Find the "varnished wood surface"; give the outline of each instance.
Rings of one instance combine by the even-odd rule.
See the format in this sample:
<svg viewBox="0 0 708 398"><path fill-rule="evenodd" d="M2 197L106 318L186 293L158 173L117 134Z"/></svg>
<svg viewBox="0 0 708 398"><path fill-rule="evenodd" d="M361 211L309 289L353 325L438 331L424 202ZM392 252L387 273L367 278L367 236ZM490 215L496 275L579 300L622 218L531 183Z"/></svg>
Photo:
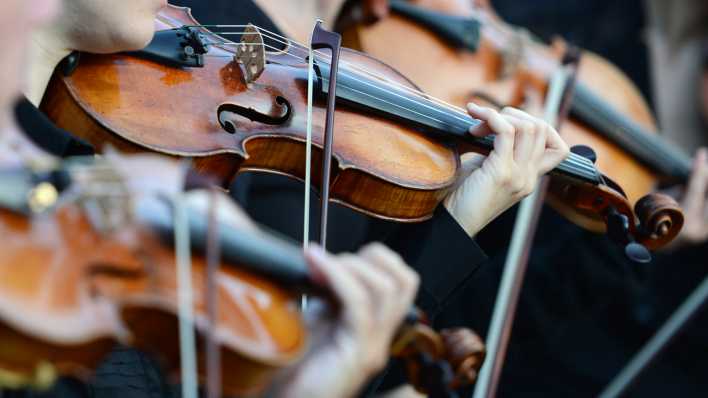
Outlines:
<svg viewBox="0 0 708 398"><path fill-rule="evenodd" d="M228 48L212 47L203 68L183 69L168 67L126 55L83 55L79 66L70 77L55 75L41 106L59 126L87 139L99 148L108 143L130 151L150 150L172 155L198 158L199 169L219 176L226 185L240 169L270 171L303 179L306 124L306 65L303 60L283 54L270 54L271 61L260 78L249 86L245 83L241 67L230 58L234 53ZM333 153L338 167L333 173L332 199L371 215L402 221L414 221L428 218L458 177L459 161L456 152L445 145L398 123L338 104L335 122ZM236 134L230 134L219 126L216 109L221 103L228 103L269 112L278 97L285 98L291 106L292 115L285 124L274 126L248 120L237 115L232 119L237 128ZM340 73L353 73L347 65L353 64L375 71L398 83L410 85L400 74L370 57L350 51L343 51ZM313 141L318 152L321 148L325 105L318 100L314 109ZM179 26L189 22L188 16L176 8L168 7L160 15L161 26Z"/></svg>
<svg viewBox="0 0 708 398"><path fill-rule="evenodd" d="M53 363L60 373L86 377L117 342L133 345L156 354L171 369L179 369L179 341L177 324L178 296L174 252L149 231L139 226L124 228L118 233L106 235L95 231L77 206L66 206L57 213L29 218L0 211L0 231L4 239L0 245L0 326L0 368L29 376L41 361ZM298 309L298 297L271 283L240 271L236 267L223 264L217 276L218 315L215 336L223 354L223 369L250 377L224 378L224 391L230 395L257 391L264 387L277 370L297 360L307 346L307 339ZM205 259L195 255L192 260L195 327L200 340L199 360L204 361L203 334L208 326L205 301Z"/></svg>
<svg viewBox="0 0 708 398"><path fill-rule="evenodd" d="M535 43L527 45L520 54L517 73L505 74L505 60L503 52L513 45L510 27L499 20L485 1L483 7L474 8L471 1L445 0L414 0L415 5L454 15L474 17L482 21L480 46L476 52L454 48L427 29L403 17L393 14L371 25L356 25L346 31L344 37L347 44L361 49L396 68L428 93L460 107L472 100L483 102L492 98L497 104L520 106L519 79L521 73L526 81L535 79L542 93L560 57L556 49ZM620 185L632 205L655 189L658 176L617 146L576 119L570 118L562 126L560 133L570 146L582 144L592 147L598 155L597 167ZM647 104L631 81L614 66L594 54L584 52L579 69L578 80L633 121L650 131L656 131L656 124ZM605 231L604 216L565 199L559 190L549 192L553 196L549 202L567 217L585 228L598 232ZM383 38L406 37L393 45ZM631 213L632 209L622 204Z"/></svg>

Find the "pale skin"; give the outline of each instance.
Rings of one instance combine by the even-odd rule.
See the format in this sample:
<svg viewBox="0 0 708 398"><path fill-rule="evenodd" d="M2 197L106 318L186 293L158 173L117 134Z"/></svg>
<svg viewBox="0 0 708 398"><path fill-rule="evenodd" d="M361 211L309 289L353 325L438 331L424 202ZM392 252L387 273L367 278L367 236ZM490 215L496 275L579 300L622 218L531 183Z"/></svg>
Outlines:
<svg viewBox="0 0 708 398"><path fill-rule="evenodd" d="M692 171L687 184L668 191L677 198L684 212L684 225L678 236L664 250L671 251L686 247L702 245L708 242L708 148L703 147L697 150L694 158ZM704 120L708 121L708 72L704 72L700 80L701 94L699 99Z"/></svg>
<svg viewBox="0 0 708 398"><path fill-rule="evenodd" d="M671 251L690 246L696 246L704 244L708 241L708 148L700 148L696 153L693 162L693 168L687 185L671 189L667 192L677 198L684 214L684 224L682 229L678 236L668 245L662 250L667 251Z"/></svg>
<svg viewBox="0 0 708 398"><path fill-rule="evenodd" d="M687 185L683 190L683 194L679 197L681 206L684 210L685 220L684 226L680 234L676 239L675 242L669 249L678 247L705 244L708 240L708 148L700 148L696 153L694 160L692 173ZM700 85L701 89L701 108L704 120L708 123L708 70L702 74Z"/></svg>
<svg viewBox="0 0 708 398"><path fill-rule="evenodd" d="M697 151L694 161L693 170L692 174L681 201L686 221L682 231L678 238L679 240L678 244L696 245L705 243L708 239L708 148L702 148Z"/></svg>
<svg viewBox="0 0 708 398"><path fill-rule="evenodd" d="M25 58L26 43L21 40L15 40L16 37L27 37L32 29L46 22L54 14L57 5L55 0L37 0L30 2L22 0L3 0L0 4L0 16L4 21L0 25L0 37L6 38L2 43L2 62L0 62L0 149L0 164L7 166L16 166L24 159L28 159L41 155L41 151L35 147L18 131L12 110L15 102L19 97L22 87L21 82L27 80L22 71Z"/></svg>
<svg viewBox="0 0 708 398"><path fill-rule="evenodd" d="M706 190L708 170L705 148L698 148L706 145L708 134L708 70L704 61L707 36L702 28L705 24L705 2L699 1L668 2L657 0L646 0L648 23L646 34L651 63L652 81L655 97L655 105L664 136L689 153L693 152L694 162L689 181L683 186L675 187L666 191L678 200L684 211L684 225L679 235L663 250L672 251L683 247L705 245L708 241L708 194Z"/></svg>

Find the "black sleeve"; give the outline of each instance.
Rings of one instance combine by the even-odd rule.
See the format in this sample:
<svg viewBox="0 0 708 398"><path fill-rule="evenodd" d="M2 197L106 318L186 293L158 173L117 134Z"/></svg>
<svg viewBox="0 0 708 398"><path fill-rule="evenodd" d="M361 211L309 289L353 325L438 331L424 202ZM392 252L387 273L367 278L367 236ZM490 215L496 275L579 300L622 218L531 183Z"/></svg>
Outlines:
<svg viewBox="0 0 708 398"><path fill-rule="evenodd" d="M21 129L37 146L54 155L59 157L78 156L94 155L94 148L87 143L73 136L68 132L55 126L44 114L24 97L15 105L15 117L18 124Z"/></svg>
<svg viewBox="0 0 708 398"><path fill-rule="evenodd" d="M417 300L417 304L429 317L434 318L443 308L448 300L474 273L485 260L486 256L479 246L467 234L443 206L439 206L431 219L422 223L400 224L384 239L385 243L396 252L400 253L407 263L417 271L421 278L421 287Z"/></svg>

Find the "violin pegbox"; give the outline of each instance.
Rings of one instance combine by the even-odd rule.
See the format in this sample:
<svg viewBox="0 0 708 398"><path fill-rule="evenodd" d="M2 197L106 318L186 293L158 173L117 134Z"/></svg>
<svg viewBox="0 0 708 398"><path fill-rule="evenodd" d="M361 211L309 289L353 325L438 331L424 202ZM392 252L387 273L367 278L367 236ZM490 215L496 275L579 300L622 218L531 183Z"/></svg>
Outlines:
<svg viewBox="0 0 708 398"><path fill-rule="evenodd" d="M236 62L244 66L245 71L246 83L249 84L255 82L264 71L266 62L265 47L263 37L257 28L253 24L248 24L242 35L240 43L237 48L237 53L234 58Z"/></svg>

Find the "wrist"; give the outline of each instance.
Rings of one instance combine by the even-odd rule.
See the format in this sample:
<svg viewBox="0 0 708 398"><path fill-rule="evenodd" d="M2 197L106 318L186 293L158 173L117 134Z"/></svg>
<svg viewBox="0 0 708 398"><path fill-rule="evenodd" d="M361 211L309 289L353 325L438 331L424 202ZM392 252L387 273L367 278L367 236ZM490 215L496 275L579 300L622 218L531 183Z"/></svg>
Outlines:
<svg viewBox="0 0 708 398"><path fill-rule="evenodd" d="M476 205L472 205L464 200L459 200L455 192L444 199L443 204L448 212L466 233L471 239L475 236L487 225L511 206L504 198L497 198L490 200L481 200ZM484 202L488 203L485 206Z"/></svg>
<svg viewBox="0 0 708 398"><path fill-rule="evenodd" d="M460 206L459 202L454 199L454 193L446 197L442 204L450 215L471 239L482 229L483 225L480 225L481 223L476 215L464 208L464 206Z"/></svg>

